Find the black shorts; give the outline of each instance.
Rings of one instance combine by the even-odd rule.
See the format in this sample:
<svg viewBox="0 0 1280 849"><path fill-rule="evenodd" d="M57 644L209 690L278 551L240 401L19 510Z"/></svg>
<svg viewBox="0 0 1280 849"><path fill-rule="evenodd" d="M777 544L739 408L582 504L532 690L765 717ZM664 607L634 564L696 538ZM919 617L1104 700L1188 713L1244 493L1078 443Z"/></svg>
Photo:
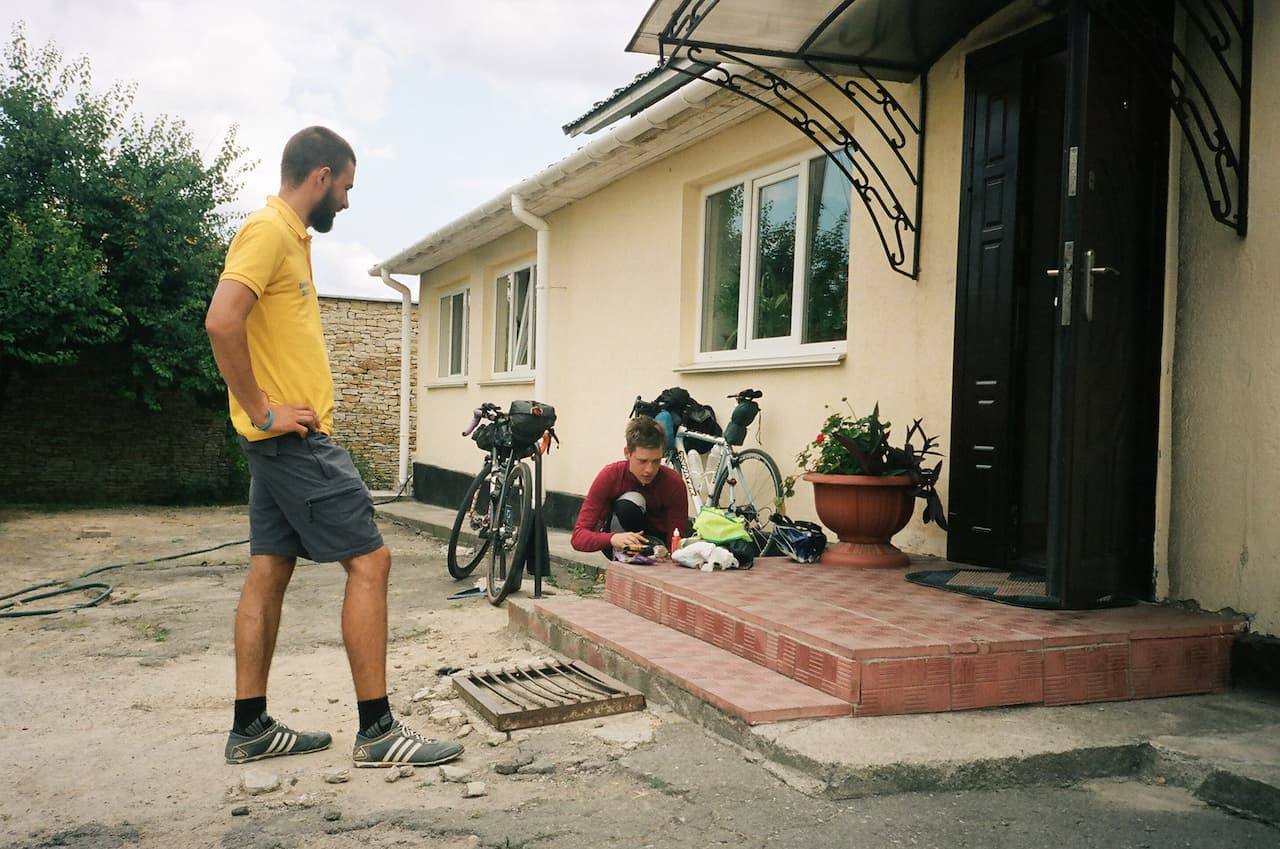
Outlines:
<svg viewBox="0 0 1280 849"><path fill-rule="evenodd" d="M319 562L343 561L379 549L384 543L375 521L372 500L347 451L322 434L310 434L306 439L290 434L254 442L239 438L252 475L249 494L250 554L302 557Z"/></svg>

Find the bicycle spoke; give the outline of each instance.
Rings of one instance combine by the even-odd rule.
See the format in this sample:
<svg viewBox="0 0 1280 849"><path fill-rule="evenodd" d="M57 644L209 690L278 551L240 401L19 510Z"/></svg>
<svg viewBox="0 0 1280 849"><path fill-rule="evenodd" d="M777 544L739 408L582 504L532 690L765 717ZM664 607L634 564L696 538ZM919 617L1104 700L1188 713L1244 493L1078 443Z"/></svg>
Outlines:
<svg viewBox="0 0 1280 849"><path fill-rule="evenodd" d="M758 530L763 534L762 526L777 509L782 497L782 479L775 462L767 453L758 449L748 449L737 454L718 476L711 498L712 503L743 516L754 536Z"/></svg>

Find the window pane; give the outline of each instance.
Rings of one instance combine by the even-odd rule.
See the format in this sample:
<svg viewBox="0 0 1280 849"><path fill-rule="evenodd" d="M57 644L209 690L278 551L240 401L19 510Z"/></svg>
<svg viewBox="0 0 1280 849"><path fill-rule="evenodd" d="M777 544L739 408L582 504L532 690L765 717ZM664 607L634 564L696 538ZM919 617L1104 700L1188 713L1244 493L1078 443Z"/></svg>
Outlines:
<svg viewBox="0 0 1280 849"><path fill-rule="evenodd" d="M513 315L515 324L513 336L515 340L512 366L532 366L531 358L533 327L533 310L534 304L532 278L532 268L525 268L514 273L514 300Z"/></svg>
<svg viewBox="0 0 1280 849"><path fill-rule="evenodd" d="M511 370L511 363L509 356L511 337L512 294L511 275L503 275L496 280L495 295L494 372L506 372Z"/></svg>
<svg viewBox="0 0 1280 849"><path fill-rule="evenodd" d="M449 375L462 375L466 373L466 292L459 292L452 297L449 370Z"/></svg>
<svg viewBox="0 0 1280 849"><path fill-rule="evenodd" d="M743 186L738 185L708 197L706 203L706 229L704 235L704 271L701 325L701 351L733 350L738 344L737 332L742 252Z"/></svg>
<svg viewBox="0 0 1280 849"><path fill-rule="evenodd" d="M804 294L804 320L801 341L805 343L842 340L847 339L849 243L851 188L849 179L824 156L811 161L808 206L809 236Z"/></svg>
<svg viewBox="0 0 1280 849"><path fill-rule="evenodd" d="M451 298L446 297L439 300L438 340L437 361L438 365L437 370L438 376L444 377L448 375L449 358L448 351L448 329L451 324L450 312L451 308Z"/></svg>
<svg viewBox="0 0 1280 849"><path fill-rule="evenodd" d="M758 191L758 215L753 339L791 336L791 325L795 255L795 234L797 210L798 178L793 177L764 187Z"/></svg>

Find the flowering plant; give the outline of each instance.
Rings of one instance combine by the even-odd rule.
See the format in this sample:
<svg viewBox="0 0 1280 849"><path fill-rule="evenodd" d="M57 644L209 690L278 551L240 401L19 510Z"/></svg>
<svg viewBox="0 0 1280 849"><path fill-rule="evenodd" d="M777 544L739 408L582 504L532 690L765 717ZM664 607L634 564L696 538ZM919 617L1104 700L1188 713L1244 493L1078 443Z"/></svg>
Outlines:
<svg viewBox="0 0 1280 849"><path fill-rule="evenodd" d="M890 446L891 423L880 419L878 402L869 415L858 417L845 398L841 398L849 413L837 409L830 413L816 437L795 458L801 471L828 474L886 476L907 476L911 478L910 494L925 501L924 522L935 521L943 530L947 530L945 511L935 488L942 466L941 459L930 469L924 465L928 458L942 456L936 449L938 438L925 433L919 419L914 420L901 447ZM787 480L788 495L793 494L794 477Z"/></svg>

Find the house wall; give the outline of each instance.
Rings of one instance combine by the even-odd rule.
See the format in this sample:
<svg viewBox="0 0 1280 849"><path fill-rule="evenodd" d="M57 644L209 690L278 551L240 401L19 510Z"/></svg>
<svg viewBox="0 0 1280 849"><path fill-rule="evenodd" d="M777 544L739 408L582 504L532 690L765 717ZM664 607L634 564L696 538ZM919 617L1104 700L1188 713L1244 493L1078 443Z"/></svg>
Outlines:
<svg viewBox="0 0 1280 849"><path fill-rule="evenodd" d="M582 495L601 464L621 456L621 430L633 399L678 383L728 416L728 395L747 385L763 390L762 413L750 435L775 457L785 475L796 473L794 456L817 431L828 405L846 397L859 412L877 402L899 432L918 417L948 456L965 61L967 54L1045 19L1028 4L1011 4L942 58L930 72L919 280L910 280L890 270L869 218L854 199L852 228L848 353L838 365L721 372L691 369L698 299L701 191L710 184L810 148L794 129L768 113L668 157L546 217L550 224L550 341L544 401L557 405L562 448L545 467L549 489ZM1280 167L1262 154L1280 140L1274 90L1280 9L1256 3L1250 235L1242 240L1210 218L1191 157L1174 155L1176 179L1170 189L1169 292L1155 548L1159 597L1248 613L1259 633L1280 633L1280 525L1272 517L1280 480L1280 355L1275 346L1280 316L1272 307L1263 269L1280 266L1280 234L1264 206L1280 187ZM485 384L492 331L491 278L501 261L535 258L535 233L525 229L425 275L421 312L424 373L434 373L435 291L467 279L472 282L471 378L457 386L422 385L430 414L418 421L418 462L469 472L477 456L458 449L457 427L479 401L527 396L533 386ZM896 540L905 550L943 555L945 535L921 524L918 515ZM811 490L801 481L788 509L796 517L814 519ZM866 123L845 104L822 98L864 140ZM916 103L916 88L898 86L893 91L910 109ZM946 465L939 492L947 493Z"/></svg>
<svg viewBox="0 0 1280 849"><path fill-rule="evenodd" d="M943 454L951 453L947 430L950 416L964 55L970 50L1044 18L1027 4L1001 13L938 63L930 78L925 192L919 280L892 271L864 206L854 197L851 232L850 315L847 354L837 365L714 371L693 367L700 280L702 190L750 170L818 150L782 119L768 112L672 155L550 215L549 330L545 401L556 406L561 447L544 465L547 489L582 496L602 465L622 456L624 422L637 394L650 398L668 386L681 385L727 420L732 405L726 397L747 386L762 390L761 412L746 444L761 446L775 458L784 476L798 473L794 456L814 437L832 407L846 399L860 415L877 403L900 437L913 419L922 418L927 432L940 435ZM508 262L536 260L535 232L525 228L423 275L420 308L423 416L418 417L415 462L471 474L480 457L458 433L481 401L506 402L532 393L532 381L512 385L491 383L494 275ZM435 380L439 295L465 281L471 283L470 372L466 381ZM918 511L910 526L894 539L906 550L939 556L945 553L945 535L933 525L923 526ZM863 116L837 93L814 92L821 102L865 140L874 133ZM798 518L816 519L809 485L800 480L787 511ZM917 110L918 88L898 85L893 89L909 111ZM946 465L938 491L947 492Z"/></svg>
<svg viewBox="0 0 1280 849"><path fill-rule="evenodd" d="M1252 615L1252 631L1280 635L1280 523L1276 518L1280 495L1280 310L1276 306L1275 269L1280 268L1280 224L1270 210L1280 192L1280 167L1271 153L1280 143L1280 105L1275 96L1280 79L1280 6L1255 2L1249 225L1246 239L1212 219L1191 156L1183 150L1181 172L1176 327L1172 361L1171 485L1167 595L1214 610L1228 608Z"/></svg>
<svg viewBox="0 0 1280 849"><path fill-rule="evenodd" d="M949 161L931 163L932 189L925 214L938 238L928 246L919 282L889 271L875 232L861 222L855 202L848 356L836 366L734 371L681 371L692 363L699 287L700 210L703 187L757 166L816 150L778 117L764 115L673 156L550 215L549 328L546 401L557 406L561 451L552 453L545 466L547 488L582 496L600 466L621 456L623 426L636 394L651 398L666 386L683 385L698 399L715 406L722 423L731 411L727 396L748 385L763 391L762 410L747 444L759 444L774 456L785 475L797 472L794 456L816 433L827 413L824 406L847 396L857 411L869 411L876 400L901 435L912 418L923 417L932 430L944 430L949 415L956 200L959 154L938 145ZM491 372L493 323L492 278L508 262L535 260L535 231L522 230L424 275L419 321L428 330L420 344L424 413L417 423L417 462L468 473L477 465L478 453L457 435L478 403L528 396L533 384L499 385L485 380ZM471 281L470 379L461 385L435 381L439 295L464 280ZM899 539L907 549L939 555L946 548L943 534L916 521ZM814 519L811 488L800 482L788 512ZM849 105L830 104L852 123Z"/></svg>

